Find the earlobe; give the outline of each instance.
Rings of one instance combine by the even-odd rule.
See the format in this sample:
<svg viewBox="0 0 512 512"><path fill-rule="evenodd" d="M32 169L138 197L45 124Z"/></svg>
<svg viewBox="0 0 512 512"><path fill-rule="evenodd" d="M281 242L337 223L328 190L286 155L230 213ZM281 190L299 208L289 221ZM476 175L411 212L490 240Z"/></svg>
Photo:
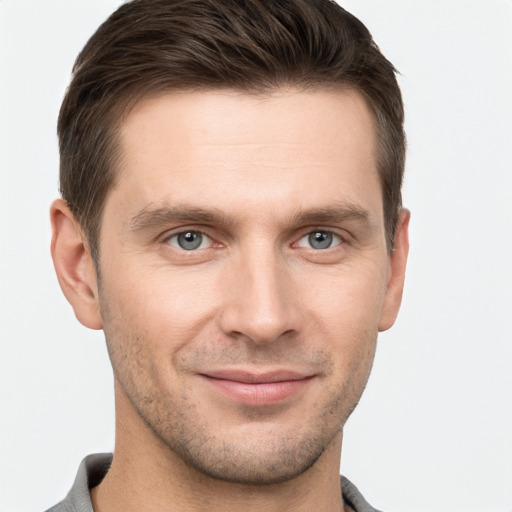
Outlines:
<svg viewBox="0 0 512 512"><path fill-rule="evenodd" d="M386 293L382 313L379 324L379 331L381 332L391 328L395 321L399 310L402 298L405 276L406 265L409 249L408 226L409 228L410 212L404 208L400 214L396 229L393 249L389 258L388 277Z"/></svg>
<svg viewBox="0 0 512 512"><path fill-rule="evenodd" d="M77 318L83 325L92 329L102 329L102 323L99 306L96 269L87 243L80 227L74 216L63 199L57 199L52 204L50 210L52 233L51 253L58 280L61 288L68 301L72 306Z"/></svg>

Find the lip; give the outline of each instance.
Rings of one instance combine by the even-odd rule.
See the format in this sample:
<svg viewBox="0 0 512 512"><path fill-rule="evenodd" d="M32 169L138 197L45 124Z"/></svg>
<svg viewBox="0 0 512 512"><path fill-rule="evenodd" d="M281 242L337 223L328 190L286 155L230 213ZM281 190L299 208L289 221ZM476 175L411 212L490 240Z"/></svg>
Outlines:
<svg viewBox="0 0 512 512"><path fill-rule="evenodd" d="M314 375L305 375L294 371L284 370L271 371L260 373L251 372L240 370L221 370L199 374L214 390L235 401L245 405L257 406L274 405L291 398L305 389L314 377Z"/></svg>

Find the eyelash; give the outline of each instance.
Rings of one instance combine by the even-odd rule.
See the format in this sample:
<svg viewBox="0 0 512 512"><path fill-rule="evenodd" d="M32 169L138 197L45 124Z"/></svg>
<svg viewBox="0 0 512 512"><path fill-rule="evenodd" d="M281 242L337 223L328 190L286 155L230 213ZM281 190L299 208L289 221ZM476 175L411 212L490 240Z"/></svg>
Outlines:
<svg viewBox="0 0 512 512"><path fill-rule="evenodd" d="M192 252L205 249L201 247L206 239L210 241L210 244L215 242L212 238L205 233L199 230L188 230L182 231L169 236L165 240L165 242L179 250L186 252ZM200 242L200 246L188 250L183 247L180 247L178 241L179 237L188 235L189 234L199 235L201 238ZM176 239L176 243L171 242Z"/></svg>
<svg viewBox="0 0 512 512"><path fill-rule="evenodd" d="M302 236L298 241L293 244L295 246L307 248L312 249L316 251L324 251L329 249L333 249L338 246L344 243L344 239L339 235L329 230L316 229L309 232ZM328 246L320 248L310 247L313 240L321 245L326 244ZM301 241L307 239L310 245L307 247L300 245ZM326 241L321 239L322 236L327 236L328 240ZM313 238L311 238L315 235L320 235L320 237Z"/></svg>
<svg viewBox="0 0 512 512"><path fill-rule="evenodd" d="M298 247L320 252L335 248L346 243L345 238L331 230L323 229L314 229L304 234L295 242L290 245L293 247ZM185 252L193 253L196 251L203 250L211 247L200 247L205 243L205 239L209 240L211 246L217 243L206 233L200 230L191 229L189 230L184 230L166 237L164 241L178 250ZM187 249L179 245L178 238L191 234L200 236L199 247L192 247ZM301 245L301 241L307 239L311 244L313 235L327 236L328 240L327 242L319 237L316 238L320 245L327 243L328 245L322 248L308 247ZM189 241L190 245L194 245L194 241ZM174 239L175 243L172 242Z"/></svg>

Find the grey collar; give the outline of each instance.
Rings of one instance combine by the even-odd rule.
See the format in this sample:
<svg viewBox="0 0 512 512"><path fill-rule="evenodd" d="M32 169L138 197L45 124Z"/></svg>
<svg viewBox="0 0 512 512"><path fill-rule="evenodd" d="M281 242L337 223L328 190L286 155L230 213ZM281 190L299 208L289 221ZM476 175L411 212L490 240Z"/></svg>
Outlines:
<svg viewBox="0 0 512 512"><path fill-rule="evenodd" d="M112 454L108 453L101 453L89 455L84 458L79 468L73 485L67 496L63 501L46 511L47 512L94 512L89 491L101 482L109 469L112 461ZM354 484L341 475L340 479L342 492L344 500L357 512L380 512L368 503Z"/></svg>

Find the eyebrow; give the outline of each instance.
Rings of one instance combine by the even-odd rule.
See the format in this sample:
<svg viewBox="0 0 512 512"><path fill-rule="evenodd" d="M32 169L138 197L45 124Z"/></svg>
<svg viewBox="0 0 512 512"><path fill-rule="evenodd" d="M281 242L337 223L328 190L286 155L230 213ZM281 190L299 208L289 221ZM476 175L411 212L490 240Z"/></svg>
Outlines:
<svg viewBox="0 0 512 512"><path fill-rule="evenodd" d="M177 206L175 207L166 206L154 209L145 208L131 218L130 223L132 231L139 231L168 224L188 222L195 223L221 225L226 227L235 224L234 218L217 209L207 209L185 206L187 207Z"/></svg>
<svg viewBox="0 0 512 512"><path fill-rule="evenodd" d="M206 209L189 206L164 206L155 209L145 208L132 217L130 221L131 230L136 232L157 227L168 224L189 223L208 224L226 227L236 225L236 218L218 209ZM368 210L352 203L343 202L329 207L304 210L299 210L292 216L290 224L294 226L312 224L338 224L348 221L360 221L368 223L370 218Z"/></svg>
<svg viewBox="0 0 512 512"><path fill-rule="evenodd" d="M368 222L370 218L370 214L369 211L359 206L352 203L346 203L344 202L333 206L322 208L315 208L303 211L299 211L293 218L293 223L297 225L310 224L337 224L349 221L359 221Z"/></svg>

